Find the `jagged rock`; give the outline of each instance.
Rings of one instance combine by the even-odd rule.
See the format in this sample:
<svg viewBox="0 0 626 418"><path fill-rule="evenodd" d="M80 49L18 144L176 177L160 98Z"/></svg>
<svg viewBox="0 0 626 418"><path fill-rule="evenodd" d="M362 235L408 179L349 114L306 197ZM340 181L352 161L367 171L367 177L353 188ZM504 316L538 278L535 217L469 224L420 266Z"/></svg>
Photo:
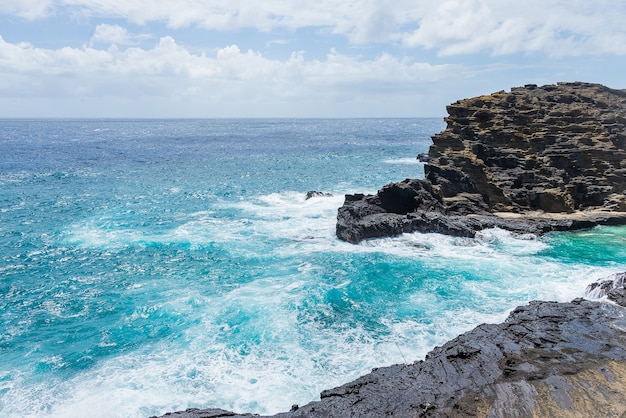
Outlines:
<svg viewBox="0 0 626 418"><path fill-rule="evenodd" d="M426 178L387 185L376 195L348 195L338 213L337 236L349 242L412 231L435 232L472 237L479 229L498 227L520 233L544 233L549 231L586 228L600 224L625 224L626 216L626 92L588 83L562 83L540 87L532 85L456 102L448 107L447 129L434 136L425 168ZM515 309L503 324L482 325L431 351L422 361L376 369L351 383L321 392L320 400L279 414L275 418L318 417L554 417L563 416L626 417L626 290L624 286L626 272L591 286L597 296L606 295L614 304L578 299L569 303L535 302ZM250 417L226 411L194 409L166 415L178 418L220 417Z"/></svg>
<svg viewBox="0 0 626 418"><path fill-rule="evenodd" d="M311 190L313 191L309 191L306 193L305 200L308 200L314 197L330 197L334 196L330 193L323 192L317 191Z"/></svg>
<svg viewBox="0 0 626 418"><path fill-rule="evenodd" d="M486 225L473 219L454 218L472 214L495 218L502 212L520 214L531 223L535 220L555 222L562 226L563 219L572 219L571 228L587 227L603 223L626 224L626 91L610 89L601 85L586 83L561 83L540 87L532 85L458 101L447 107L446 130L434 135L425 166L425 179L405 181L384 186L375 196L349 196L338 214L337 237L355 243L363 239L414 231L440 232L469 237ZM492 220L485 223L501 223L506 229L508 222ZM541 227L537 229L549 231L553 229ZM451 221L454 227L446 226Z"/></svg>
<svg viewBox="0 0 626 418"><path fill-rule="evenodd" d="M577 299L569 303L532 302L513 311L504 323L481 325L441 346L433 349L422 361L376 369L364 376L340 387L323 391L320 400L273 416L277 418L315 417L456 417L479 416L485 417L626 416L626 325L623 299L614 305L596 301ZM612 285L602 285L612 290L621 288L623 296L626 273L608 279ZM173 413L170 417L199 418L203 412L198 410L192 414L188 410L180 415ZM240 418L249 415L233 415Z"/></svg>
<svg viewBox="0 0 626 418"><path fill-rule="evenodd" d="M590 284L587 289L587 293L591 294L598 298L606 296L608 299L613 301L622 306L626 306L626 273L618 273L604 280Z"/></svg>
<svg viewBox="0 0 626 418"><path fill-rule="evenodd" d="M188 410L182 411L167 413L161 417L164 418L168 417L179 418L244 418L248 418L253 417L258 415L246 414L239 414L221 409L214 408L206 409L193 408L189 408ZM154 416L150 418L158 418Z"/></svg>
<svg viewBox="0 0 626 418"><path fill-rule="evenodd" d="M416 158L419 162L428 162L429 158L428 153L419 153Z"/></svg>

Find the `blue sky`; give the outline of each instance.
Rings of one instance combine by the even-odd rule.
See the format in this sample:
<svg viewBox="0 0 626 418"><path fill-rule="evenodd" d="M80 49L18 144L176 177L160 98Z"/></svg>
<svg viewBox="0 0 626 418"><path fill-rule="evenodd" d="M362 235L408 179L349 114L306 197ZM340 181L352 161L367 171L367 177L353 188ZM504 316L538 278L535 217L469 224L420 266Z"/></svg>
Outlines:
<svg viewBox="0 0 626 418"><path fill-rule="evenodd" d="M598 82L614 88L626 88L626 1L606 0L315 0L229 0L2 0L0 7L0 117L444 117L446 105L458 99L503 90L530 83L542 85L565 81Z"/></svg>

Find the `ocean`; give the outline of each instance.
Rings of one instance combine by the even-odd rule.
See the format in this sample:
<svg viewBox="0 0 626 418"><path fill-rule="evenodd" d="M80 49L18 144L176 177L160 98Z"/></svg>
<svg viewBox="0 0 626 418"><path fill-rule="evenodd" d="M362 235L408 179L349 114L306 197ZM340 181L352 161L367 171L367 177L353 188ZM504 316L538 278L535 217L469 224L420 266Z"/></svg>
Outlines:
<svg viewBox="0 0 626 418"><path fill-rule="evenodd" d="M442 119L2 120L0 122L0 415L4 417L144 417L192 407L222 409L266 414L289 410L291 406L318 399L321 391L347 382L377 367L421 359L430 349L482 323L501 322L514 307L535 299L565 301L584 295L587 284L599 278L626 270L626 227L602 227L578 232L517 237L501 230L485 230L474 239L419 233L349 244L334 237L337 210L347 193L373 193L388 182L423 176L423 166L415 156L428 150L432 135L446 127ZM307 191L323 192L308 199Z"/></svg>

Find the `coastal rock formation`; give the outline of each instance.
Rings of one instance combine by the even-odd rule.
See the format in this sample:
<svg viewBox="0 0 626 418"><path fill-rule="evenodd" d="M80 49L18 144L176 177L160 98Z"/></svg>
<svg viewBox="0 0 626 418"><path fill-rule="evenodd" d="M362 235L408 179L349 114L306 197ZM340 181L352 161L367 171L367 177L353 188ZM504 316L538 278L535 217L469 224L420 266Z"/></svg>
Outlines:
<svg viewBox="0 0 626 418"><path fill-rule="evenodd" d="M619 273L600 281L589 285L586 292L598 298L605 297L622 306L626 306L626 273Z"/></svg>
<svg viewBox="0 0 626 418"><path fill-rule="evenodd" d="M337 237L355 243L363 239L416 231L435 232L471 237L482 228L498 227L522 234L585 228L600 224L626 224L626 91L609 89L598 84L562 83L540 87L532 85L456 102L448 107L447 129L434 136L425 167L426 179L410 179L384 186L376 195L348 195L338 214ZM515 309L503 324L484 324L432 350L422 361L379 368L343 386L321 392L320 400L273 416L277 418L332 417L626 417L626 272L589 285L590 296L607 298L607 302L577 299L569 303L533 302ZM164 415L171 418L252 417L219 409L191 409Z"/></svg>
<svg viewBox="0 0 626 418"><path fill-rule="evenodd" d="M312 191L308 191L305 196L305 200L308 200L315 197L330 197L334 196L330 193L311 190Z"/></svg>
<svg viewBox="0 0 626 418"><path fill-rule="evenodd" d="M347 384L321 393L321 400L273 416L277 418L315 417L465 417L469 416L486 417L626 417L626 325L624 304L626 293L623 272L589 287L591 291L600 289L619 304L578 299L570 303L536 302L515 309L503 324L482 325L432 350L422 361L376 369L369 374ZM226 417L250 417L217 409L191 410L166 415L173 418Z"/></svg>
<svg viewBox="0 0 626 418"><path fill-rule="evenodd" d="M478 230L490 227L499 227L517 232L543 233L549 231L585 228L600 224L626 224L626 90L615 90L597 84L581 83L560 83L541 87L532 85L458 101L447 107L446 130L434 135L425 166L425 179L411 179L386 185L375 195L348 195L338 214L337 236L346 241L356 243L363 239L417 231L442 233L460 236L473 236Z"/></svg>

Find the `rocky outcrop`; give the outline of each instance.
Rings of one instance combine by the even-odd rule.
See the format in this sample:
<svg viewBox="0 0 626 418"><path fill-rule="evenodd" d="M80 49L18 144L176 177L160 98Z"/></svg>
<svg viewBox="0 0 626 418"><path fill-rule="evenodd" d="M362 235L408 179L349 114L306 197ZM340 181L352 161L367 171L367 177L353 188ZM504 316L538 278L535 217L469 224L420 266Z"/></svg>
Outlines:
<svg viewBox="0 0 626 418"><path fill-rule="evenodd" d="M424 179L410 179L384 186L376 195L348 195L338 214L337 237L355 243L363 239L417 231L473 236L480 228L497 227L521 233L587 228L600 224L626 224L626 92L586 83L563 83L540 87L532 85L456 102L448 107L447 129L434 136L428 155ZM579 299L569 303L535 302L515 309L503 324L484 324L433 350L422 361L380 368L350 383L321 392L320 400L278 415L274 418L335 417L626 417L626 272L591 285L588 291L595 297L606 297L611 303ZM251 417L219 409L192 409L165 415L172 418Z"/></svg>
<svg viewBox="0 0 626 418"><path fill-rule="evenodd" d="M589 285L587 289L587 293L592 295L597 298L606 297L619 305L626 307L626 273L618 273L604 280Z"/></svg>
<svg viewBox="0 0 626 418"><path fill-rule="evenodd" d="M310 191L308 191L305 196L305 200L308 200L312 198L319 197L330 197L334 196L330 193L312 190Z"/></svg>
<svg viewBox="0 0 626 418"><path fill-rule="evenodd" d="M609 295L617 304L577 299L570 303L536 302L515 309L503 324L482 325L431 351L423 360L413 363L380 368L348 384L321 392L321 400L274 416L278 418L317 417L469 417L626 417L626 338L625 301L624 272L589 287L596 296ZM166 415L178 418L222 417L247 417L218 409L200 410L195 409Z"/></svg>
<svg viewBox="0 0 626 418"><path fill-rule="evenodd" d="M511 230L537 233L582 228L600 224L626 224L626 90L613 90L598 84L580 83L560 83L541 87L531 85L455 102L447 107L446 129L434 136L428 155L424 179L410 179L384 186L376 195L348 195L338 214L337 237L355 243L363 239L416 231L443 233L462 236L472 236L480 229L496 226Z"/></svg>

